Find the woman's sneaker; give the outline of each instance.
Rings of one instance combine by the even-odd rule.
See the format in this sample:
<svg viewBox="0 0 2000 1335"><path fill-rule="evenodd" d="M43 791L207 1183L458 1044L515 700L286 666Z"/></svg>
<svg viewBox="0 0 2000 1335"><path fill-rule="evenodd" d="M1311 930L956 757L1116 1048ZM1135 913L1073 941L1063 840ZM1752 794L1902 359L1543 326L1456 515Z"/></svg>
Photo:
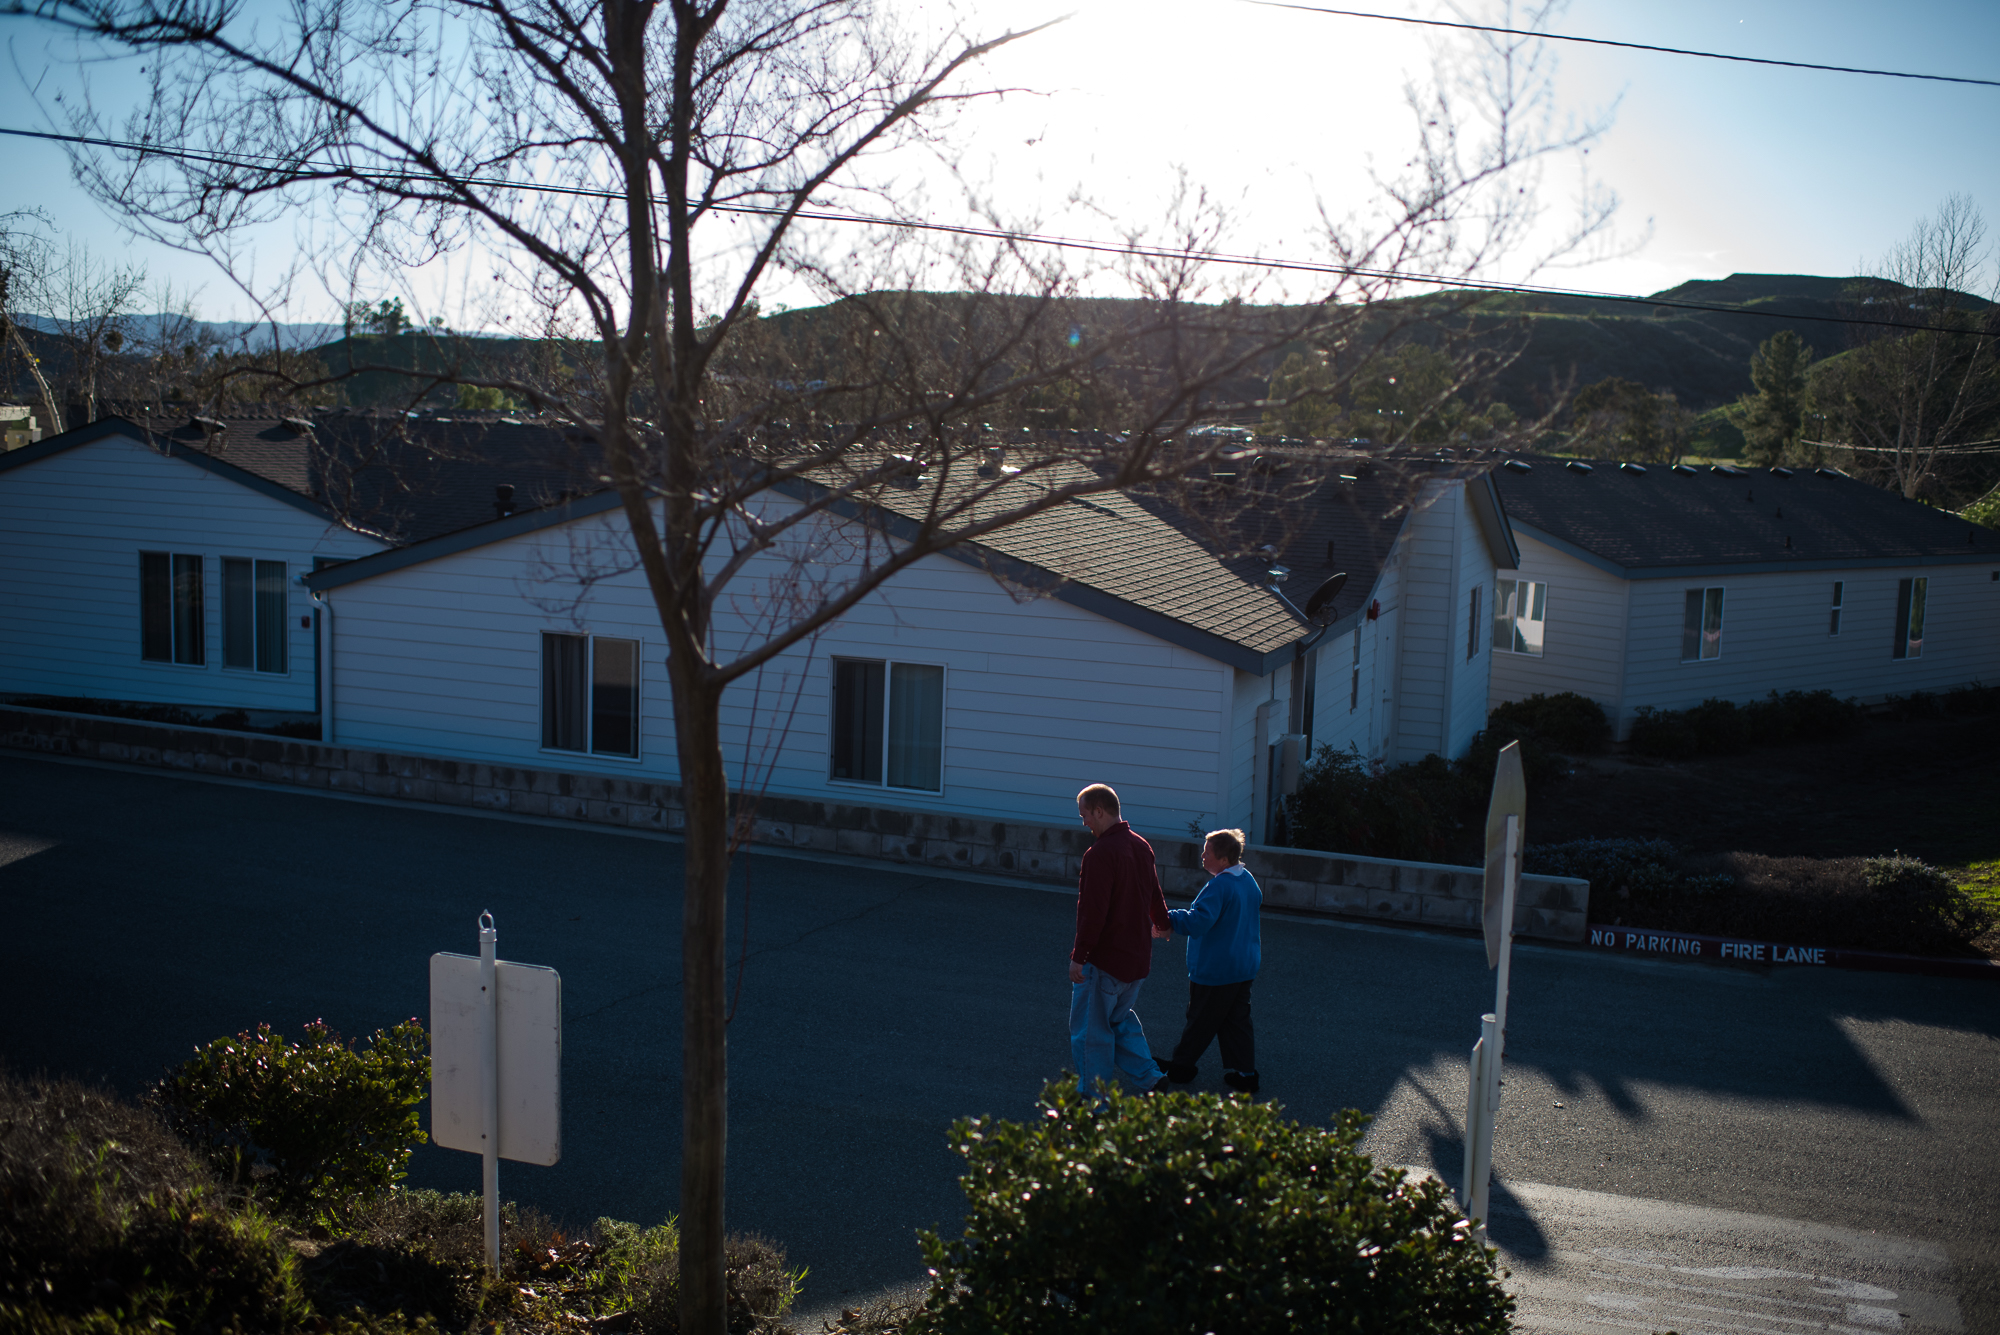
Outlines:
<svg viewBox="0 0 2000 1335"><path fill-rule="evenodd" d="M1227 1069L1223 1074L1224 1083L1234 1090L1253 1095L1259 1092L1260 1084L1257 1071L1241 1072Z"/></svg>

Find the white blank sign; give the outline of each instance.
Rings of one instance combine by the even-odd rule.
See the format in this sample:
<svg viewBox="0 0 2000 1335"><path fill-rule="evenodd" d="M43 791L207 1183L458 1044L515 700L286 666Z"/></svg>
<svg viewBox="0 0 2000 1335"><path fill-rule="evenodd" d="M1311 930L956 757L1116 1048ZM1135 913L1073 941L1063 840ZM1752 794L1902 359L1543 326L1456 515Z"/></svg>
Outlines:
<svg viewBox="0 0 2000 1335"><path fill-rule="evenodd" d="M499 1157L548 1166L558 1162L560 1149L561 982L555 969L498 960ZM431 956L432 1138L439 1146L483 1154L483 1092L481 1087L482 993L479 958L440 952Z"/></svg>

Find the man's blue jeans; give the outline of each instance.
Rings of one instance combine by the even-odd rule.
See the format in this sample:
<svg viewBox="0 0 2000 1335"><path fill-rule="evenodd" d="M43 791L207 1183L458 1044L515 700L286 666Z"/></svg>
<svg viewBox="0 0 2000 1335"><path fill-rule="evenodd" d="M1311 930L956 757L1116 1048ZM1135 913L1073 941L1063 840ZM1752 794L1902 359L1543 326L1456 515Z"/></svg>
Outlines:
<svg viewBox="0 0 2000 1335"><path fill-rule="evenodd" d="M1097 1081L1115 1085L1116 1072L1121 1069L1144 1089L1151 1089L1164 1075L1153 1058L1140 1021L1133 1008L1144 981L1123 982L1091 965L1082 967L1083 982L1072 984L1070 1023L1073 1062L1083 1091L1091 1091Z"/></svg>

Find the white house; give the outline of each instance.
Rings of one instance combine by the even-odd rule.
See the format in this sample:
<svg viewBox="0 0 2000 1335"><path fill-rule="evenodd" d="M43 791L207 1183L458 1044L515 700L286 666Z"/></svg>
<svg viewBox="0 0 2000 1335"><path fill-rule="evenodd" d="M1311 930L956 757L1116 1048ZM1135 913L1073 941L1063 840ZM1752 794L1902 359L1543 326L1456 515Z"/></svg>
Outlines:
<svg viewBox="0 0 2000 1335"><path fill-rule="evenodd" d="M1498 510L1484 481L1440 477L1394 518L1369 486L1359 510L1388 536L1343 603L1353 610L1326 630L1314 625L1262 576L1265 564L1223 561L1153 508L1114 494L1073 501L967 549L921 560L808 645L787 653L735 690L725 706L725 754L736 784L788 797L1066 824L1082 783L1112 781L1141 827L1179 831L1237 823L1260 833L1308 715L1327 740L1386 756L1464 745L1482 721L1487 655L1478 651L1432 686L1421 678L1459 639L1457 607L1491 582ZM330 734L343 744L530 767L673 778L677 771L662 638L615 499L605 493L327 569L307 581L332 612ZM800 567L770 561L735 584L719 603L717 640L731 645L793 591ZM821 532L812 578L838 583L864 541L858 519ZM896 537L893 494L870 530ZM1362 678L1352 677L1350 644L1365 645ZM1388 691L1375 678L1383 669L1400 673Z"/></svg>
<svg viewBox="0 0 2000 1335"><path fill-rule="evenodd" d="M1602 702L1622 738L1640 706L1677 710L1713 697L1743 702L1777 691L1824 690L1863 701L2000 679L2000 534L1828 469L1667 468L1535 458L1510 460L1493 473L1521 550L1519 575L1496 583L1491 702L1576 690Z"/></svg>
<svg viewBox="0 0 2000 1335"><path fill-rule="evenodd" d="M317 708L316 632L311 600L297 580L316 566L381 551L387 542L346 526L304 486L301 435L272 421L245 435L233 451L217 450L212 436L187 424L159 434L112 418L0 455L0 691L9 696L58 696L309 714Z"/></svg>
<svg viewBox="0 0 2000 1335"><path fill-rule="evenodd" d="M316 716L325 742L531 768L673 779L677 772L661 635L613 496L593 489L588 447L530 422L424 422L324 413L311 420L176 421L168 430L109 420L0 458L0 697L81 697ZM728 701L728 758L736 783L815 800L1068 823L1074 790L1094 778L1116 783L1143 826L1170 831L1240 824L1260 838L1309 747L1326 742L1390 762L1461 749L1482 724L1489 654L1463 627L1512 551L1491 481L1423 463L1377 474L1359 460L1315 497L1283 552L1243 561L1216 555L1197 527L1163 507L1114 494L1073 501L965 551L924 559L822 634L744 682ZM916 489L821 533L810 578L838 580L865 535L878 544L923 497ZM717 609L722 639L748 632L799 567L752 569ZM1336 566L1350 581L1317 625L1295 606ZM1299 573L1276 585L1267 572L1283 560Z"/></svg>

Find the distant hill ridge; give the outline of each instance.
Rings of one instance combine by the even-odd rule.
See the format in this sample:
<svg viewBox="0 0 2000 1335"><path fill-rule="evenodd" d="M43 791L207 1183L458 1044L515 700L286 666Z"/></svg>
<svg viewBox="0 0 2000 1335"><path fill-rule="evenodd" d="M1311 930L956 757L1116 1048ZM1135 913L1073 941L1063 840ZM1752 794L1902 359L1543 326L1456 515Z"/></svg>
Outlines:
<svg viewBox="0 0 2000 1335"><path fill-rule="evenodd" d="M1520 356L1493 383L1491 394L1525 416L1537 415L1565 385L1572 390L1616 375L1654 390L1670 390L1688 407L1700 412L1723 405L1750 391L1749 361L1758 345L1783 328L1792 328L1823 359L1851 347L1849 332L1837 321L1852 310L1851 286L1866 279L1798 274L1734 273L1725 278L1689 280L1636 301L1596 297L1500 293L1479 300L1474 319L1497 329L1508 321L1523 320L1527 333ZM498 334L450 334L441 343L422 330L399 337L343 337L339 325L301 323L278 326L291 348L312 350L330 370L354 362L397 365L434 374L453 362L468 370L507 361L509 347L525 341ZM767 315L811 337L838 340L841 320L838 304ZM392 373L371 371L350 385L349 402L365 404L400 401L408 386ZM1116 326L1138 302L1099 297L1076 303L1080 318ZM206 326L217 333L267 347L270 327L219 321ZM1224 391L1256 399L1272 366L1256 367ZM967 299L962 293L901 293L897 300L946 304ZM17 401L31 391L18 367L7 392ZM1649 302L1683 302L1734 310L1694 310ZM39 317L22 317L29 330L54 324ZM1417 304L1437 302L1433 296L1404 299ZM1991 303L1968 297L1966 303L1981 309Z"/></svg>

